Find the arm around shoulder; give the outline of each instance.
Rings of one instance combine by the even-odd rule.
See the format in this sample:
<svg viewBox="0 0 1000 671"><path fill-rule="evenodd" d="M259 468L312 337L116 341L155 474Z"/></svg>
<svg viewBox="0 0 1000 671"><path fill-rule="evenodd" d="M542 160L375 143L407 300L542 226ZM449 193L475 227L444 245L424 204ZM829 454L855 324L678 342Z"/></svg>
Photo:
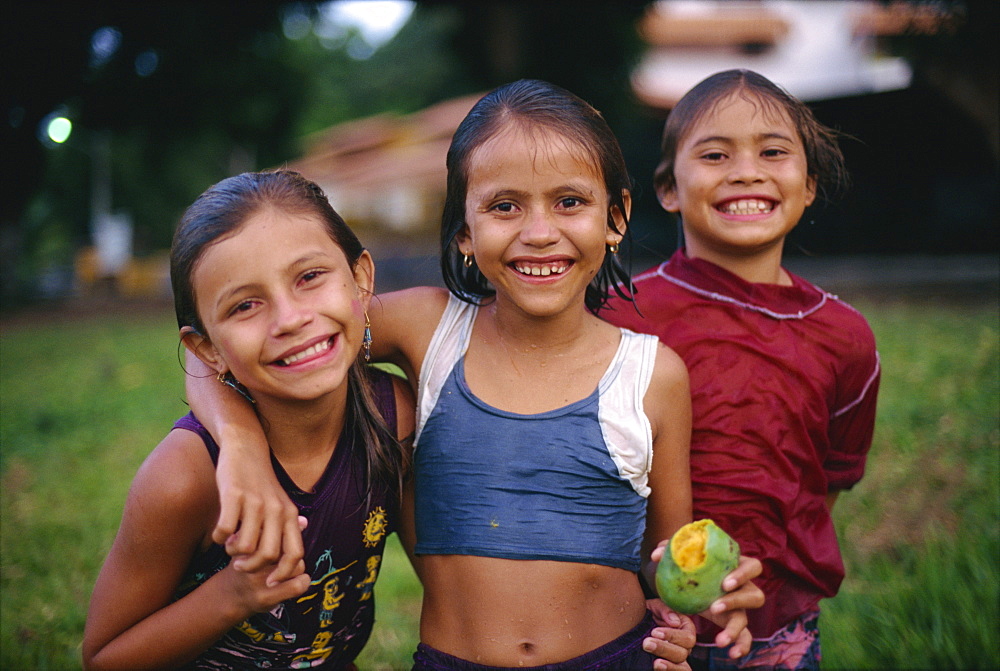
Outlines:
<svg viewBox="0 0 1000 671"><path fill-rule="evenodd" d="M376 296L372 301L369 310L372 338L372 355L374 360L391 362L401 367L409 379L414 390L423 359L438 323L448 303L449 291L435 287L415 287Z"/></svg>

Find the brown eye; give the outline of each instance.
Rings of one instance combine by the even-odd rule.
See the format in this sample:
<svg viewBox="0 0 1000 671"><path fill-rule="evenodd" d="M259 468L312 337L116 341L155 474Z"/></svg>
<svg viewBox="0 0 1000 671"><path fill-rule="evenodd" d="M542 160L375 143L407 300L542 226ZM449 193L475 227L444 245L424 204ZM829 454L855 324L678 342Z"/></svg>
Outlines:
<svg viewBox="0 0 1000 671"><path fill-rule="evenodd" d="M241 302L234 306L230 313L231 314L236 314L248 311L254 307L253 301L247 300Z"/></svg>

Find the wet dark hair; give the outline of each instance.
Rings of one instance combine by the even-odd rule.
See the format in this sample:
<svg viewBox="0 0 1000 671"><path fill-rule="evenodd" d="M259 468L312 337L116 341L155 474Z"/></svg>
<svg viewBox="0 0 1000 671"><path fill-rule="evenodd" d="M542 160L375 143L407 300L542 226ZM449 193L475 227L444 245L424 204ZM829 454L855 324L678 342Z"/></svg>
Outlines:
<svg viewBox="0 0 1000 671"><path fill-rule="evenodd" d="M829 198L847 188L848 178L844 157L837 143L838 133L818 121L809 107L779 86L758 73L744 69L733 69L714 74L703 80L686 93L668 115L664 130L661 148L661 160L654 174L654 183L658 192L668 191L676 186L674 171L677 150L685 135L722 100L734 95L761 107L765 112L788 114L804 145L807 162L807 174L816 180L817 189L824 197Z"/></svg>
<svg viewBox="0 0 1000 671"><path fill-rule="evenodd" d="M466 268L455 238L465 226L467 188L470 156L478 148L501 132L515 126L529 131L544 130L554 132L577 145L600 170L609 198L608 225L622 236L622 253L616 254L606 253L603 265L587 287L585 300L586 308L595 313L607 302L611 288L623 299L631 300L631 284L627 252L630 230L619 231L610 213L616 207L628 224L623 192L632 190L632 184L618 141L600 113L580 98L560 87L543 81L524 79L495 88L476 103L455 132L447 156L447 191L441 226L441 267L444 281L449 290L462 301L478 304L483 298L495 296L495 290L475 265ZM619 260L619 256L627 257L625 265Z"/></svg>
<svg viewBox="0 0 1000 671"><path fill-rule="evenodd" d="M294 171L275 170L262 172L249 172L224 179L203 192L184 213L175 233L171 250L171 279L177 323L180 328L190 327L200 334L208 336L198 312L192 278L196 265L209 246L234 234L253 216L269 208L289 213L316 216L324 225L331 238L344 253L351 268L355 267L365 247L331 205L321 188ZM353 431L356 438L363 442L369 494L373 480L401 489L406 464L403 451L379 412L372 393L368 367L364 365L360 355L348 372L348 399L344 431Z"/></svg>

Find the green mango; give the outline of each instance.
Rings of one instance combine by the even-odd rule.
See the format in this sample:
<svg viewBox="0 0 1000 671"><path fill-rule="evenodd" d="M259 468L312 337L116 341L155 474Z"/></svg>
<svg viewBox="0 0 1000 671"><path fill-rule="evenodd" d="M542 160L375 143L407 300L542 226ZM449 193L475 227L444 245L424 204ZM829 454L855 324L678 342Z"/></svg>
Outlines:
<svg viewBox="0 0 1000 671"><path fill-rule="evenodd" d="M724 593L721 587L722 580L738 566L740 551L738 543L710 519L704 519L684 525L673 535L657 568L655 581L658 594L663 602L679 613L693 614L702 612Z"/></svg>

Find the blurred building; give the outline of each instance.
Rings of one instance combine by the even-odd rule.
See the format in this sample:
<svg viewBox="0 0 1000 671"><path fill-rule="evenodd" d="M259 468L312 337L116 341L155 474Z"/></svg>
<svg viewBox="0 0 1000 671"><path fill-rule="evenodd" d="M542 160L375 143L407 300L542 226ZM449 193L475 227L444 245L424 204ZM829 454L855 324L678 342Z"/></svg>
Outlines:
<svg viewBox="0 0 1000 671"><path fill-rule="evenodd" d="M704 78L716 72L737 67L751 69L779 84L801 100L811 101L904 89L910 85L913 71L904 59L879 52L878 38L918 29L931 35L946 17L933 7L925 5L834 0L767 0L755 2L696 0L660 0L651 7L638 26L641 34L650 47L633 74L633 88L640 99L650 106L670 109L682 95Z"/></svg>
<svg viewBox="0 0 1000 671"><path fill-rule="evenodd" d="M446 155L454 131L481 94L445 101L410 115L382 115L343 123L318 133L308 139L304 156L288 164L289 168L298 171L322 187L335 208L369 245L383 249L389 247L422 251L436 240L445 195Z"/></svg>

